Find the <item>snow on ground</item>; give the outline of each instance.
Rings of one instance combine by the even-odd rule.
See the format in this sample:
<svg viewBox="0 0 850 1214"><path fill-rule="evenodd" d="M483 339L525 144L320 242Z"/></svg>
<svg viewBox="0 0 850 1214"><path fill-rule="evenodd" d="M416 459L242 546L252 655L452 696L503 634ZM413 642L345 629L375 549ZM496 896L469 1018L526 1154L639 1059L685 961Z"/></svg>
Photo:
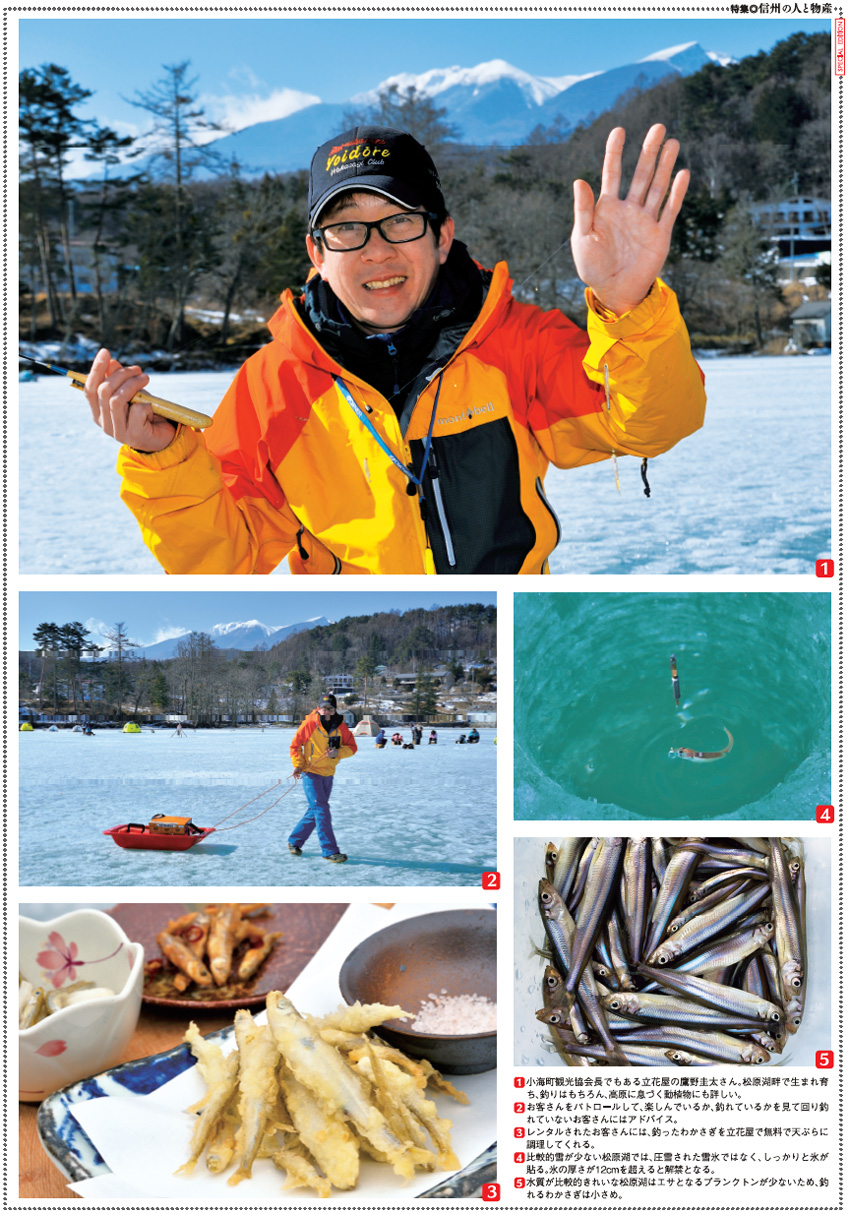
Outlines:
<svg viewBox="0 0 850 1214"><path fill-rule="evenodd" d="M618 460L622 494L617 493L612 461L567 471L549 469L545 491L562 524L563 539L550 561L552 573L811 573L816 558L830 553L830 357L746 358L705 359L708 403L706 427L648 465L652 497L645 499L636 458ZM20 385L20 569L22 573L157 573L161 568L142 543L136 522L117 497L116 444L95 428L83 397L62 378L47 376ZM211 414L232 379L232 371L155 374L149 389L157 395Z"/></svg>
<svg viewBox="0 0 850 1214"><path fill-rule="evenodd" d="M437 746L422 745L411 751L389 746L379 751L368 737L358 740L358 754L339 763L331 803L335 834L350 862L332 865L323 859L314 833L300 859L288 855L286 837L307 806L302 788L290 778L289 745L294 729L190 730L182 740L164 730L130 734L104 729L91 738L68 731L20 733L20 885L307 886L480 886L482 872L496 869L496 749L493 731L484 729L478 746L455 746L460 729L442 730ZM215 834L185 853L121 850L102 830L128 822L147 822L154 813L187 814L200 826L219 826ZM280 779L283 783L251 804L247 804ZM242 805L246 809L223 821Z"/></svg>
<svg viewBox="0 0 850 1214"><path fill-rule="evenodd" d="M612 460L566 472L550 471L546 479L547 496L561 520L563 539L550 561L552 573L657 574L715 573L730 574L813 574L816 558L830 554L831 484L830 441L830 358L786 357L746 358L722 357L703 361L708 401L704 428L648 464L651 498L644 497L637 458L618 459L621 494L617 493Z"/></svg>

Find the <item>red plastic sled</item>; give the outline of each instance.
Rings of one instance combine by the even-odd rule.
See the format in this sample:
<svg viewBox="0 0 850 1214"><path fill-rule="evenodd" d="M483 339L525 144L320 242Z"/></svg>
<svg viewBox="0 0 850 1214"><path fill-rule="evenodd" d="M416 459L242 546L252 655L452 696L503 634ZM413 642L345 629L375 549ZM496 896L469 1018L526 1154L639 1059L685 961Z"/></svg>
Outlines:
<svg viewBox="0 0 850 1214"><path fill-rule="evenodd" d="M214 833L215 828L202 828L190 823L179 833L163 833L151 830L150 826L136 823L128 823L103 831L103 835L110 836L119 847L134 849L177 850L188 850L201 840Z"/></svg>

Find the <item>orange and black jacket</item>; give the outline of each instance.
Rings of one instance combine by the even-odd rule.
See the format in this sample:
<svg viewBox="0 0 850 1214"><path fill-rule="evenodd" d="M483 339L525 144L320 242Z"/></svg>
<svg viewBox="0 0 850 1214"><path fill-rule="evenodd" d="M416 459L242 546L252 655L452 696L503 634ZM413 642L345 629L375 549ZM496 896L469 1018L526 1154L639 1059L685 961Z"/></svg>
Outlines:
<svg viewBox="0 0 850 1214"><path fill-rule="evenodd" d="M559 540L559 525L543 491L548 465L569 468L620 455L657 456L702 425L706 393L673 292L659 279L641 305L619 318L603 312L588 291L588 332L582 331L558 311L546 312L513 299L507 265L496 265L482 308L458 344L427 362L400 419L384 395L330 357L306 324L298 303L288 291L269 325L274 339L244 363L203 436L182 426L166 451L146 456L123 447L117 464L123 479L121 496L139 520L145 541L168 573L269 573L287 556L292 573L547 573L549 556Z"/></svg>
<svg viewBox="0 0 850 1214"><path fill-rule="evenodd" d="M332 776L339 761L356 753L357 746L353 736L341 716L336 714L325 724L318 710L314 710L302 722L292 740L290 747L291 758L295 769L317 775ZM328 757L329 738L333 736L339 736L341 744L334 759Z"/></svg>

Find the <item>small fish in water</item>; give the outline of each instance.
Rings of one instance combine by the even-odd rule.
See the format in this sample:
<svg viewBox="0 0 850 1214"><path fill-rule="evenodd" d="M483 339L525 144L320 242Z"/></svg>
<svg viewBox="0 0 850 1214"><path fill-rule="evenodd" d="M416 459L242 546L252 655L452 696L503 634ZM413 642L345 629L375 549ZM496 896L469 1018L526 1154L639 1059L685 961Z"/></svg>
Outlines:
<svg viewBox="0 0 850 1214"><path fill-rule="evenodd" d="M711 761L719 759L730 752L733 746L733 737L729 730L724 727L724 730L729 740L727 747L719 751L707 752L698 751L690 748L669 748L668 757L674 757L694 761Z"/></svg>

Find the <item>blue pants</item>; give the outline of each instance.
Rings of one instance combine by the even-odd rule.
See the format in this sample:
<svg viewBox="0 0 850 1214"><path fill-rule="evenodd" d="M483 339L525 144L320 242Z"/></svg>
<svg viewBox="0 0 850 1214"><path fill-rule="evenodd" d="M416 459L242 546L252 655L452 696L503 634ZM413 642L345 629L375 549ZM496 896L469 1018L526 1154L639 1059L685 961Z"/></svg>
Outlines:
<svg viewBox="0 0 850 1214"><path fill-rule="evenodd" d="M317 832L323 856L331 856L339 853L339 848L333 832L329 800L333 784L333 776L328 776L306 773L300 777L309 808L291 832L288 843L293 846L301 848L315 828Z"/></svg>

